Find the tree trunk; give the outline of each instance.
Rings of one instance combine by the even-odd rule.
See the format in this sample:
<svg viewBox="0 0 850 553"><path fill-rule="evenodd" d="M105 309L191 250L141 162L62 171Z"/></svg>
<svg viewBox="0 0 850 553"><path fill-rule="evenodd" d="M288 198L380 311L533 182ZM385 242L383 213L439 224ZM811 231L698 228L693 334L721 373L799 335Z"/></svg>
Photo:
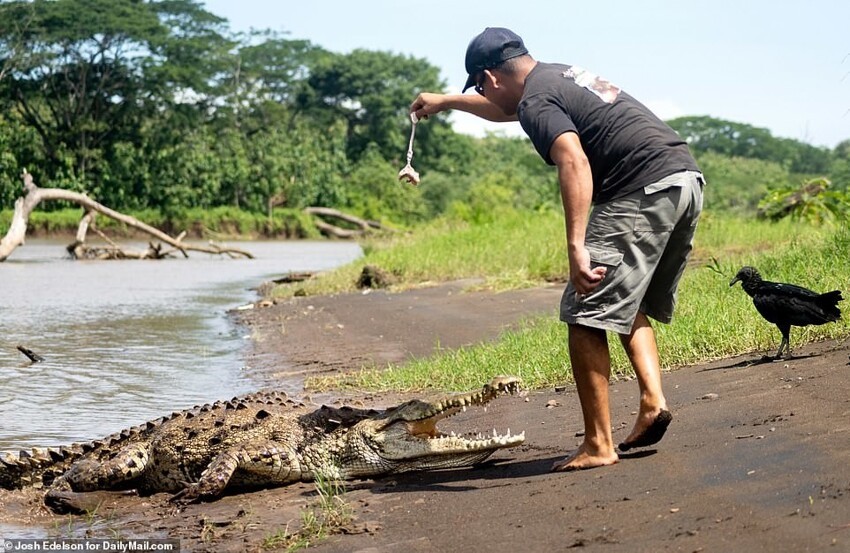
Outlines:
<svg viewBox="0 0 850 553"><path fill-rule="evenodd" d="M365 220L350 214L345 213L335 209L322 207L306 207L303 212L315 216L314 222L317 228L325 235L336 238L351 238L359 236L374 229L385 229L382 225L375 221ZM320 216L336 218L358 226L360 229L347 229L328 223L318 217Z"/></svg>
<svg viewBox="0 0 850 553"><path fill-rule="evenodd" d="M148 256L125 252L118 247L118 254L108 258L161 258L173 251L179 251L187 258L187 251L196 251L205 253L254 258L251 254L241 250L223 247L212 243L208 246L200 246L185 244L181 241L183 235L175 239L163 232L132 217L113 210L93 200L84 194L62 189L37 187L29 173L25 170L22 175L26 195L16 200L12 221L8 232L0 242L0 262L5 261L16 247L24 243L28 219L29 215L40 202L51 200L61 200L73 202L84 208L86 212L79 226L75 243L69 246L69 252L77 258L88 257L84 244L86 231L93 220L94 212L102 214L137 230L144 232L173 247L172 251L161 252L161 246L150 245Z"/></svg>

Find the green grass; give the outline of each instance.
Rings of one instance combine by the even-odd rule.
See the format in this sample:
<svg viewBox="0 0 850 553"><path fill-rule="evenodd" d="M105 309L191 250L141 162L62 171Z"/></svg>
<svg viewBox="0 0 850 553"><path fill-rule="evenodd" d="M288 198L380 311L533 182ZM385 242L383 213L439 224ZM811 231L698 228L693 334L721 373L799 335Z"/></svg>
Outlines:
<svg viewBox="0 0 850 553"><path fill-rule="evenodd" d="M546 280L563 279L566 273L565 243L562 217L552 212L531 215L527 213L511 213L497 223L474 225L467 223L441 219L410 233L387 237L363 243L365 255L357 261L314 279L295 285L280 285L271 294L277 297L288 297L296 294L317 295L352 291L359 275L365 265L374 265L394 275L396 282L395 289L401 289L459 279L482 279L485 286L495 289L506 289L531 286Z"/></svg>
<svg viewBox="0 0 850 553"><path fill-rule="evenodd" d="M665 369L752 351L771 351L778 347L779 331L757 314L750 299L738 285L730 288L728 283L740 267L746 264L757 266L767 280L792 282L821 291L850 289L850 234L846 231L830 234L818 228L787 223L777 224L721 218L706 218L697 236L695 256L711 263L695 263L685 273L679 291L679 301L672 325L655 324L660 355ZM472 389L496 374L510 374L522 377L528 387L537 388L572 382L566 346L566 331L555 315L553 305L553 315L525 321L518 330L504 333L498 341L450 351L442 351L428 358L386 367L370 367L341 377L308 379L307 386L318 389L348 387L383 390ZM563 244L563 237L552 238L554 229L549 221L535 227L534 238L512 234L524 229L515 222L501 232L486 232L487 237L500 236L500 246L515 252L516 242L531 245L529 250L539 255L564 256L552 243ZM792 330L792 347L798 347L805 342L850 336L850 321L846 317L838 323ZM508 274L522 273L527 262L529 267L545 266L540 261L520 261L511 255L498 257L498 262L489 263L474 253L476 275L493 279L502 267ZM613 374L617 377L631 375L631 369L616 336L610 335ZM477 250L480 236L471 229L463 229L445 242L454 244L453 258L467 258L463 238L474 240L470 249ZM422 273L426 280L438 280L434 262L428 262L429 270ZM408 244L404 259L416 259L414 245ZM430 246L443 240L435 234L423 242ZM525 270L524 275L534 277L552 272ZM450 278L473 275L457 271L455 265ZM550 224L548 236L538 230ZM549 243L543 247L532 246L539 240ZM374 253L367 255L367 262L376 258ZM553 259L550 266L565 262ZM387 252L381 259L394 259Z"/></svg>
<svg viewBox="0 0 850 553"><path fill-rule="evenodd" d="M794 244L816 244L830 233L829 229L813 225L800 224L787 219L776 222L751 218L746 218L703 212L698 227L693 260L698 263L704 263L713 258L728 260L732 260Z"/></svg>
<svg viewBox="0 0 850 553"><path fill-rule="evenodd" d="M264 539L263 548L269 550L283 550L290 552L306 549L325 539L330 535L338 532L344 527L350 524L353 518L351 506L344 499L345 489L344 482L327 478L317 475L315 483L318 500L315 505L306 507L301 514L301 528L296 532L291 533L286 529L279 530Z"/></svg>
<svg viewBox="0 0 850 553"><path fill-rule="evenodd" d="M498 291L533 286L549 281L565 281L568 274L563 216L560 212L547 211L539 213L510 212L496 222L477 225L441 219L407 234L381 238L363 243L364 256L348 265L305 282L277 286L270 294L276 297L289 297L295 295L320 295L354 291L357 279L365 265L374 265L392 274L395 280L392 289L398 290L458 279L478 279L481 283L475 286ZM787 221L778 223L704 214L699 227L693 257L695 264L707 264L713 259L728 259L793 243L815 243L822 238L824 230L809 225L801 232L799 226Z"/></svg>

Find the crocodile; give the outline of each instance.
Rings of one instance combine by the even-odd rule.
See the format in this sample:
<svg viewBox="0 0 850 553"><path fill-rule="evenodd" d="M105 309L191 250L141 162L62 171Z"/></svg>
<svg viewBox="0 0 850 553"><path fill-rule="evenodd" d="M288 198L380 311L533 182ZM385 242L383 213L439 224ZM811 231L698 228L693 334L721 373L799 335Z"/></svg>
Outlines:
<svg viewBox="0 0 850 553"><path fill-rule="evenodd" d="M177 504L213 500L227 489L266 488L319 479L334 480L370 478L403 472L465 467L481 463L498 449L518 446L524 442L524 433L458 435L439 432L436 423L472 406L484 406L499 395L517 393L521 382L515 377L496 377L477 391L448 395L429 401L414 399L383 410L351 407L309 406L277 391L265 391L194 407L115 433L101 440L67 446L34 449L0 457L0 488L17 489L28 487L46 489L44 503L55 511L76 510L73 498L92 492L128 490L142 494L168 492Z"/></svg>

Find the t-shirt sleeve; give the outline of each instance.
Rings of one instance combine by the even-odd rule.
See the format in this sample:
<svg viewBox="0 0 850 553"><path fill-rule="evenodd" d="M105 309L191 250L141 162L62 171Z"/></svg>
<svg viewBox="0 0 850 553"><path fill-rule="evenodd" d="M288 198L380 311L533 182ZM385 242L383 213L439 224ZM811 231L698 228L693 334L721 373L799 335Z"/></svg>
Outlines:
<svg viewBox="0 0 850 553"><path fill-rule="evenodd" d="M537 94L523 99L518 108L517 115L524 130L531 140L537 152L548 165L555 165L550 156L550 150L555 140L562 134L566 132L577 132L577 127L566 111L565 106L559 105L557 97L547 94Z"/></svg>

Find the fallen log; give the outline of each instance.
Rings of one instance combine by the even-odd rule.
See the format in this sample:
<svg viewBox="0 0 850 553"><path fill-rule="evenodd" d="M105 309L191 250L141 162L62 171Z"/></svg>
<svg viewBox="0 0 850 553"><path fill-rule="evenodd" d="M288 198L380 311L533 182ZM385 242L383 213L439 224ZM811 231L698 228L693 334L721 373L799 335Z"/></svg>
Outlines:
<svg viewBox="0 0 850 553"><path fill-rule="evenodd" d="M68 246L69 253L79 259L103 258L108 259L156 259L164 257L175 251L179 251L187 258L187 250L211 254L253 258L252 254L239 249L226 247L210 242L208 246L186 244L182 242L183 233L176 239L163 232L132 217L111 209L91 199L87 195L63 189L49 188L40 188L33 183L32 175L25 170L22 177L26 194L15 202L13 217L8 232L0 242L0 262L4 261L18 246L24 243L29 215L41 201L62 200L76 203L86 210L78 228L74 244ZM126 251L110 240L111 248L99 248L94 251L84 243L88 228L93 228L94 219L96 212L150 235L174 248L163 253L161 245L152 246L145 253ZM109 255L102 257L106 251L112 251Z"/></svg>
<svg viewBox="0 0 850 553"><path fill-rule="evenodd" d="M303 212L314 216L314 223L319 230L325 235L330 237L347 239L360 236L374 229L388 230L378 222L364 219L358 217L335 209L322 207L306 207ZM359 227L358 229L349 229L328 223L319 217L327 217L341 220Z"/></svg>
<svg viewBox="0 0 850 553"><path fill-rule="evenodd" d="M22 354L29 358L32 363L37 363L43 361L44 359L43 357L35 353L31 350L23 346L19 345L18 344L17 348Z"/></svg>

